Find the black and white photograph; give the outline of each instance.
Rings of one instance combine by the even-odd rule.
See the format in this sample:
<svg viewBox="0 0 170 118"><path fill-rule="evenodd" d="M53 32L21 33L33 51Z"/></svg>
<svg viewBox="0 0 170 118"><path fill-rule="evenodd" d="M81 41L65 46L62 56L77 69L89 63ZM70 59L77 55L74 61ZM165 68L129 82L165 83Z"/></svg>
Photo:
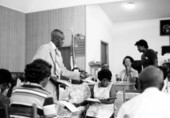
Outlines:
<svg viewBox="0 0 170 118"><path fill-rule="evenodd" d="M170 0L0 0L0 118L170 118L170 24Z"/></svg>

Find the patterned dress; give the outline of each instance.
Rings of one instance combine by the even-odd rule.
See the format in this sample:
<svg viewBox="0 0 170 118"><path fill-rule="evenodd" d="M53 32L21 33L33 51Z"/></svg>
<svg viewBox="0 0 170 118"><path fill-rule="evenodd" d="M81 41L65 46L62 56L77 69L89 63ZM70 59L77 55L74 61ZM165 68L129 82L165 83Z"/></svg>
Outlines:
<svg viewBox="0 0 170 118"><path fill-rule="evenodd" d="M81 84L72 84L72 86L71 87L67 87L65 93L65 95L63 95L63 100L65 100L69 102L74 104L74 103L78 104L83 102L86 99L90 97L91 93L87 83L83 83ZM70 113L70 112L63 109L61 110L60 111L59 115L62 116L67 117L65 116L69 117L68 116L72 118L80 118L81 114L85 109L85 106L80 106L78 107L79 111L80 112Z"/></svg>
<svg viewBox="0 0 170 118"><path fill-rule="evenodd" d="M87 111L86 116L89 116L99 118L110 118L111 116L114 112L114 104L107 104L95 103L91 105ZM112 87L112 83L110 81L110 84L106 87L99 87L99 85L98 84L94 85L94 98L101 99L105 99L110 98L110 91Z"/></svg>

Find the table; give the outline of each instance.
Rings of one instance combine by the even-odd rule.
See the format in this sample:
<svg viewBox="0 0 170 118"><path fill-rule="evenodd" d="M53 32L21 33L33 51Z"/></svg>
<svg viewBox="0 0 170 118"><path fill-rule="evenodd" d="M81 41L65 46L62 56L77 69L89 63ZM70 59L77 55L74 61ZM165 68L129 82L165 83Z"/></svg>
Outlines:
<svg viewBox="0 0 170 118"><path fill-rule="evenodd" d="M125 82L121 81L117 81L119 82L114 83L116 87L116 88L118 91L122 91L123 93L123 102L127 101L126 100L126 94L125 94L127 89L128 91L130 87L134 88L135 85L135 83ZM134 89L134 90L135 90L136 89Z"/></svg>

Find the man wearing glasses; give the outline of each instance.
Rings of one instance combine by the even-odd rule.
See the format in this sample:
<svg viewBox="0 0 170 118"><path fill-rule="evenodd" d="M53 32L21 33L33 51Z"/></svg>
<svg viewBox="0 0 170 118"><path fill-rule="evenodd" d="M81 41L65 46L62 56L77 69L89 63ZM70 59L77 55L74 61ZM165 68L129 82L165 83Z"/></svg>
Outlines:
<svg viewBox="0 0 170 118"><path fill-rule="evenodd" d="M61 48L64 42L64 33L58 29L54 29L51 33L51 40L50 42L39 47L39 48L33 58L33 60L38 59L42 59L46 61L52 65L51 74L52 77L51 78L46 87L46 90L50 92L54 99L54 101L60 100L59 99L59 89L58 84L54 83L58 80L59 80L61 75L68 78L76 80L79 80L83 78L87 73L83 72L85 73L75 72L67 70L63 63L63 59L61 53L58 49L60 46Z"/></svg>

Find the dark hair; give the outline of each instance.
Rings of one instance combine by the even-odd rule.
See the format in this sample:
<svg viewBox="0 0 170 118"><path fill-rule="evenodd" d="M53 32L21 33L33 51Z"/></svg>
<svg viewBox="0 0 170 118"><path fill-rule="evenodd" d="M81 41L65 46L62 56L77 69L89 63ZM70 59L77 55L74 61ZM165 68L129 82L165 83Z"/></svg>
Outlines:
<svg viewBox="0 0 170 118"><path fill-rule="evenodd" d="M135 43L136 46L145 46L143 47L148 48L148 46L147 42L143 39L140 40Z"/></svg>
<svg viewBox="0 0 170 118"><path fill-rule="evenodd" d="M51 33L51 37L52 36L56 33L54 32L60 32L62 34L64 33L62 31L58 29L54 29Z"/></svg>
<svg viewBox="0 0 170 118"><path fill-rule="evenodd" d="M110 70L106 69L103 69L99 71L98 74L98 78L100 81L104 79L105 78L107 78L110 82L111 80L112 74Z"/></svg>
<svg viewBox="0 0 170 118"><path fill-rule="evenodd" d="M12 78L11 74L8 70L4 69L0 69L0 84L6 83L9 84L11 82Z"/></svg>
<svg viewBox="0 0 170 118"><path fill-rule="evenodd" d="M41 59L37 59L35 60L31 63L26 65L25 71L25 75L26 81L34 83L38 83L39 84L45 77L49 77L51 74L51 68L52 66L47 62Z"/></svg>
<svg viewBox="0 0 170 118"><path fill-rule="evenodd" d="M122 61L123 65L125 65L125 61L127 58L130 59L131 63L135 62L134 61L134 59L130 56L126 56L125 58L124 56L123 63Z"/></svg>
<svg viewBox="0 0 170 118"><path fill-rule="evenodd" d="M158 67L163 73L164 80L165 80L168 74L168 68L167 67L159 66Z"/></svg>

